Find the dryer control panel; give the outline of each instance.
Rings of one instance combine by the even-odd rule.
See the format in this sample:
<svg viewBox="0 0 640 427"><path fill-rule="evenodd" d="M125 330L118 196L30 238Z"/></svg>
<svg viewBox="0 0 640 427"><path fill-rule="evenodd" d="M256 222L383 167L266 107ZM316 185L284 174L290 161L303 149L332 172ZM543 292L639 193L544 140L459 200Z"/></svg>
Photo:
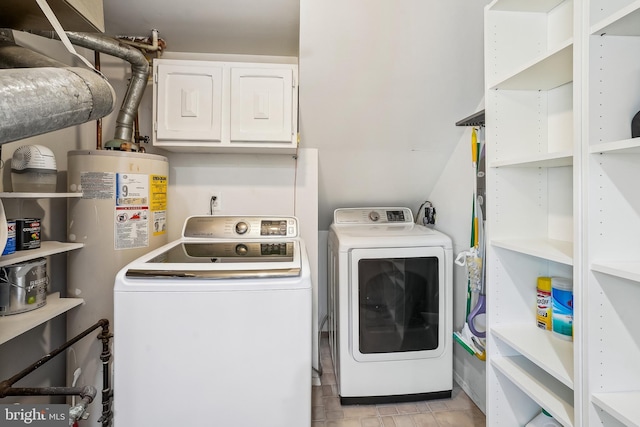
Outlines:
<svg viewBox="0 0 640 427"><path fill-rule="evenodd" d="M373 207L369 208L343 208L334 210L334 224L374 224L378 223L385 224L402 224L413 223L413 215L410 209L405 207Z"/></svg>

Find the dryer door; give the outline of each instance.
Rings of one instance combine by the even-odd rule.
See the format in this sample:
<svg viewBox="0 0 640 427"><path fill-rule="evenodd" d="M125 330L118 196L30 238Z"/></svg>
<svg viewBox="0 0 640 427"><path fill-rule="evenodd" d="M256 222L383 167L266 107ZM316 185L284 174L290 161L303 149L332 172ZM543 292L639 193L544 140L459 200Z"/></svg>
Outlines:
<svg viewBox="0 0 640 427"><path fill-rule="evenodd" d="M352 249L350 260L350 281L349 285L350 307L349 313L350 321L350 350L355 360L364 361L419 359L441 356L445 346L445 253L442 247L407 248Z"/></svg>

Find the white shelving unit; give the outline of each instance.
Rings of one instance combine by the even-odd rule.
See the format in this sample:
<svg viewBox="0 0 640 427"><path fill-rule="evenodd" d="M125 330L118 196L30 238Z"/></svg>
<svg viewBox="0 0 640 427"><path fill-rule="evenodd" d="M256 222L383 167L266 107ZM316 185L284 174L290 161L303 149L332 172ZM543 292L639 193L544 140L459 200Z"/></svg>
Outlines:
<svg viewBox="0 0 640 427"><path fill-rule="evenodd" d="M84 300L80 298L61 298L59 293L48 294L46 305L42 307L28 312L0 317L0 345L56 317L82 304ZM18 251L12 254L0 256L0 268L42 257L46 257L82 248L83 243L70 243L42 240L40 248ZM46 193L14 192L0 192L0 199L33 199L74 198L82 197L82 193Z"/></svg>
<svg viewBox="0 0 640 427"><path fill-rule="evenodd" d="M491 366L498 372L525 393L527 397L540 407L544 407L553 417L567 427L574 426L574 416L573 397L572 390L565 387L559 386L557 381L525 357L519 356L514 356L510 357L505 357L491 361ZM523 425L521 420L518 425Z"/></svg>
<svg viewBox="0 0 640 427"><path fill-rule="evenodd" d="M25 192L0 192L0 198L5 199L34 199L51 198L49 199L58 198L81 198L83 193L47 193Z"/></svg>
<svg viewBox="0 0 640 427"><path fill-rule="evenodd" d="M504 167L522 167L543 168L569 166L572 166L573 162L573 152L569 150L561 152L553 153L547 153L517 158L494 161L489 166L495 168Z"/></svg>
<svg viewBox="0 0 640 427"><path fill-rule="evenodd" d="M46 305L38 309L23 313L0 317L0 345L52 319L57 316L66 312L77 306L81 305L85 301L80 298L61 298L59 293L48 294Z"/></svg>
<svg viewBox="0 0 640 427"><path fill-rule="evenodd" d="M550 334L538 328L534 325L518 325L516 326L504 326L494 328L493 332L497 338L510 346L527 359L569 388L573 389L573 345L568 341L557 339Z"/></svg>
<svg viewBox="0 0 640 427"><path fill-rule="evenodd" d="M640 247L634 239L640 235L640 138L631 138L631 120L640 109L640 0L547 0L495 0L486 7L485 22L487 184L487 289L488 309L487 426L523 426L543 407L565 426L640 426L640 323L634 318L640 298ZM562 276L574 279L574 342L563 341L535 327L535 289L537 276Z"/></svg>
<svg viewBox="0 0 640 427"><path fill-rule="evenodd" d="M487 6L485 13L485 57L486 95L485 100L487 159L489 167L487 171L487 290L488 306L487 425L508 427L523 426L544 408L565 426L582 426L580 399L575 397L580 393L578 348L581 340L566 341L536 327L535 310L537 276L576 277L576 246L581 240L574 237L576 173L580 163L575 129L577 114L574 105L580 82L575 76L576 53L574 19L575 14L574 1L495 0ZM580 295L577 291L574 303L580 305Z"/></svg>
<svg viewBox="0 0 640 427"><path fill-rule="evenodd" d="M640 392L634 392L602 393L597 393L592 396L592 402L603 410L610 414L617 420L627 426L640 426L640 408L638 404L640 401Z"/></svg>
<svg viewBox="0 0 640 427"><path fill-rule="evenodd" d="M501 248L538 258L542 260L550 261L571 266L573 265L572 246L571 242L549 239L514 239L512 240L493 240L491 245L495 248Z"/></svg>
<svg viewBox="0 0 640 427"><path fill-rule="evenodd" d="M640 194L635 183L640 179L640 138L631 138L631 120L640 109L640 0L590 0L585 25L586 68L590 79L585 82L584 95L587 114L583 129L586 198L584 202L583 215L587 237L584 260L585 314L584 347L586 392L584 397L585 414L590 426L640 426L640 323L633 318L638 309L632 306L640 300L640 247L632 240L640 231Z"/></svg>
<svg viewBox="0 0 640 427"><path fill-rule="evenodd" d="M53 241L41 241L41 248L20 251L16 251L15 253L8 255L0 256L0 267L4 267L8 265L24 262L37 258L58 254L81 248L84 245L80 243L69 243Z"/></svg>

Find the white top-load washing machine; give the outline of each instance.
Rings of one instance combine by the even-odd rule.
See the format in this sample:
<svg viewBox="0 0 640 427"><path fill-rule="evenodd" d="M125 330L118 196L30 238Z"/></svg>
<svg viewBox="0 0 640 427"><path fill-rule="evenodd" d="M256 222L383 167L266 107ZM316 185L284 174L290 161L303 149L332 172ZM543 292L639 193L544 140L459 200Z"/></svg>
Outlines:
<svg viewBox="0 0 640 427"><path fill-rule="evenodd" d="M124 267L116 277L114 292L114 427L174 427L184 425L199 427L222 426L299 427L310 426L311 419L312 337L312 305L310 270L305 246L299 236L297 219L292 217L222 216L195 216L187 219L183 229L182 238L153 251Z"/></svg>
<svg viewBox="0 0 640 427"><path fill-rule="evenodd" d="M328 286L329 340L340 398L343 404L398 402L450 397L452 388L452 243L449 237L440 232L414 223L410 208L392 207L388 208L353 208L337 209L334 213L334 221L330 228L328 243Z"/></svg>

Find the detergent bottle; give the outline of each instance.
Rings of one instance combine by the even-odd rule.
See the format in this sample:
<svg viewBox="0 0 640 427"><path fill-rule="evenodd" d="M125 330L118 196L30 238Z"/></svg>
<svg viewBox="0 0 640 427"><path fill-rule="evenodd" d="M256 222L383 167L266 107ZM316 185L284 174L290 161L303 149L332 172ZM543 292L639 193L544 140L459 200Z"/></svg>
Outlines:
<svg viewBox="0 0 640 427"><path fill-rule="evenodd" d="M538 277L537 280L536 323L539 328L550 331L552 329L551 318L552 314L551 309L551 301L552 279L549 277Z"/></svg>

